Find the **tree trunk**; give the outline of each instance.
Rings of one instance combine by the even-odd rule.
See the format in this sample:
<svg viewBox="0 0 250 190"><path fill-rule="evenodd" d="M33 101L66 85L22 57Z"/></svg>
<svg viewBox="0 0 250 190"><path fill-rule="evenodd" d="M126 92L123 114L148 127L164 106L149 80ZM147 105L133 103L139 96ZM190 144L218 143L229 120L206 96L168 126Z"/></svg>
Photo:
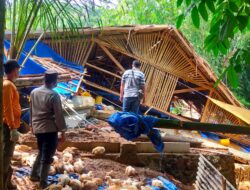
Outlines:
<svg viewBox="0 0 250 190"><path fill-rule="evenodd" d="M0 0L0 190L4 190L3 185L3 109L2 111L3 105L2 99L3 81L3 71L4 53L4 38L5 20L5 0Z"/></svg>

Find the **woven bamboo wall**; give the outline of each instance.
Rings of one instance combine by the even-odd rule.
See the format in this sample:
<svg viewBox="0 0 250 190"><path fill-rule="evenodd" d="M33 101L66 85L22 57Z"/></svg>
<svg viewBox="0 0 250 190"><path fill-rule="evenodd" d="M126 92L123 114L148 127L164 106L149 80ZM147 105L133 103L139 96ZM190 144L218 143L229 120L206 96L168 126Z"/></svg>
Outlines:
<svg viewBox="0 0 250 190"><path fill-rule="evenodd" d="M208 86L208 82L190 59L184 54L182 50L172 37L165 30L160 32L144 33L138 33L127 34L112 36L103 36L99 38L98 42L105 46L120 52L124 53L124 54L137 59L150 65L162 71L183 79L198 85L199 86Z"/></svg>
<svg viewBox="0 0 250 190"><path fill-rule="evenodd" d="M49 40L43 41L48 45L56 52L60 55L67 60L81 65L87 61L87 58L90 52L89 50L91 49L93 45L91 41L91 39L88 39L84 38L80 39L74 38L76 39L58 40Z"/></svg>
<svg viewBox="0 0 250 190"><path fill-rule="evenodd" d="M178 79L176 76L161 71L148 64L144 63L143 63L142 67L142 71L144 72L146 78L147 94L146 105L150 106L148 107L153 107L160 111L165 112L168 110L168 107L172 98Z"/></svg>

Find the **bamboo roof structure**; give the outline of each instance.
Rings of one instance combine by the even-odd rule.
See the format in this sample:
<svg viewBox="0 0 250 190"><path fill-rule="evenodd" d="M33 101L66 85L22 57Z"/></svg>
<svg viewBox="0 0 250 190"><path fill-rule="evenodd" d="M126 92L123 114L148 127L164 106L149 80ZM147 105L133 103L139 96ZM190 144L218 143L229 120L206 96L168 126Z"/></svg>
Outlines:
<svg viewBox="0 0 250 190"><path fill-rule="evenodd" d="M56 52L67 60L74 62L87 68L90 76L85 78L85 83L89 88L93 88L110 93L110 94L119 95L119 87L122 74L129 66L134 59L139 60L142 64L142 70L145 74L147 87L147 99L145 104L148 108L152 108L175 118L188 121L192 119L171 113L169 107L175 96L187 97L193 99L199 96L201 104L200 109L201 117L198 121L205 122L244 125L248 125L245 121L217 105L205 96L224 102L235 107L243 107L223 82L220 82L216 88L213 87L218 78L208 63L196 53L193 47L179 30L172 26L164 25L146 25L144 26L126 26L116 27L88 28L80 30L77 35L72 35L65 31L59 32L56 40L50 32L44 35L43 42L50 46ZM38 31L30 36L31 39L37 39L42 33ZM8 32L6 36L8 39Z"/></svg>

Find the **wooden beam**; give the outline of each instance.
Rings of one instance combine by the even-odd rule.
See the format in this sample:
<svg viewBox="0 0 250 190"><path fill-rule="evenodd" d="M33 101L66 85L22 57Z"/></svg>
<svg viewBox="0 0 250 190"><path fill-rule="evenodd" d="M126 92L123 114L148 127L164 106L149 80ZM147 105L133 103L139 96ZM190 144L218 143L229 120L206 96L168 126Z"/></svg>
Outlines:
<svg viewBox="0 0 250 190"><path fill-rule="evenodd" d="M99 43L98 44L102 49L108 56L115 64L120 70L124 72L126 70L124 68L116 59L106 47Z"/></svg>
<svg viewBox="0 0 250 190"><path fill-rule="evenodd" d="M205 131L208 132L218 132L235 134L239 134L250 135L250 128L245 126L234 125L222 124L218 124L206 123L194 122L182 121L163 119L159 119L155 125L155 127L160 128L170 129L187 130Z"/></svg>
<svg viewBox="0 0 250 190"><path fill-rule="evenodd" d="M83 83L85 83L87 85L98 89L104 91L115 95L117 96L121 95L119 93L111 90L107 88L96 84L85 79L84 78Z"/></svg>
<svg viewBox="0 0 250 190"><path fill-rule="evenodd" d="M105 73L113 76L117 78L121 79L121 76L118 75L106 70L99 67L91 64L89 63L85 63L85 65L95 69L97 70Z"/></svg>
<svg viewBox="0 0 250 190"><path fill-rule="evenodd" d="M174 91L174 94L186 93L196 91L202 91L209 90L202 87L196 87L194 88L189 88L185 89L177 90Z"/></svg>
<svg viewBox="0 0 250 190"><path fill-rule="evenodd" d="M202 114L201 112L201 116L200 120L201 122L205 122L207 119L206 115L207 117L208 107L211 101L210 101L208 97L204 108ZM210 91L208 96L211 97L212 97L212 92L213 94L214 90L212 90Z"/></svg>

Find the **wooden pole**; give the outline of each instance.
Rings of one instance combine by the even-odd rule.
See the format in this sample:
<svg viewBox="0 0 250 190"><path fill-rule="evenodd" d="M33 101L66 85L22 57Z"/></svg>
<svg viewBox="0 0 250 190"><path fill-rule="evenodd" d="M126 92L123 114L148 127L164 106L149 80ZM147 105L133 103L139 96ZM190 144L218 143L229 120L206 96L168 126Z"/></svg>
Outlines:
<svg viewBox="0 0 250 190"><path fill-rule="evenodd" d="M3 183L3 108L2 94L3 92L3 71L4 53L4 38L5 20L5 0L0 0L0 190L4 190Z"/></svg>
<svg viewBox="0 0 250 190"><path fill-rule="evenodd" d="M215 124L207 123L191 122L181 121L175 120L159 119L159 120L155 125L156 128L174 129L183 130L195 130L199 131L216 132L226 133L239 134L250 135L250 127L248 126L226 125L228 124Z"/></svg>
<svg viewBox="0 0 250 190"><path fill-rule="evenodd" d="M21 65L21 67L24 67L25 64L32 53L38 44L41 40L45 33L46 32L43 32L33 46L29 52L26 56L24 60Z"/></svg>
<svg viewBox="0 0 250 190"><path fill-rule="evenodd" d="M106 70L94 65L87 63L85 63L85 65L100 71L113 76L117 78L121 79L122 77L118 75Z"/></svg>
<svg viewBox="0 0 250 190"><path fill-rule="evenodd" d="M116 59L106 47L100 44L98 44L102 49L108 56L115 64L123 73L125 70L124 68Z"/></svg>
<svg viewBox="0 0 250 190"><path fill-rule="evenodd" d="M119 93L114 91L102 86L96 84L92 82L88 81L85 79L84 78L83 83L94 88L96 88L103 91L113 94L117 96L119 96Z"/></svg>

